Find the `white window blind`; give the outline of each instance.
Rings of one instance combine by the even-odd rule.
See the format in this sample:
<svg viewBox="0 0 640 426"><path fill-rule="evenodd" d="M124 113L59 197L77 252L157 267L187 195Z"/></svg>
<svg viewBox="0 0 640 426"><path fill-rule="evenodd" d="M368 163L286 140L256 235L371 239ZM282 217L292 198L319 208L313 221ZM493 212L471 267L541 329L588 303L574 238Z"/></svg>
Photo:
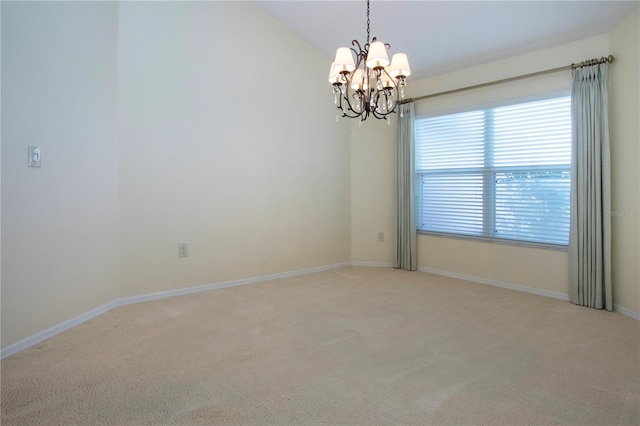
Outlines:
<svg viewBox="0 0 640 426"><path fill-rule="evenodd" d="M454 114L418 119L415 123L416 156L417 228L422 231L501 240L511 240L549 245L567 245L569 232L571 148L571 125L570 96Z"/></svg>

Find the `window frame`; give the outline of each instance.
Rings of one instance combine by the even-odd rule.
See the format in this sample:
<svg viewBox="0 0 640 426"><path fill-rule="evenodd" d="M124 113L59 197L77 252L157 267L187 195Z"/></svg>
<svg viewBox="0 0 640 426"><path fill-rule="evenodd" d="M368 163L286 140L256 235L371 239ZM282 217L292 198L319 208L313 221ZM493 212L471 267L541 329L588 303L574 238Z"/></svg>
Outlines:
<svg viewBox="0 0 640 426"><path fill-rule="evenodd" d="M450 108L440 111L431 111L430 113L417 115L414 122L425 119L449 115L475 111L491 112L495 108L526 103L568 97L572 96L570 91L556 91L554 92L512 99L504 99L486 104L478 105L468 105L463 108ZM475 235L419 229L416 222L417 234L438 237L505 245L527 247L560 251L568 251L568 244L560 244L504 238L499 238L483 235ZM478 173L484 174L488 173L493 175L507 169L516 169L525 170L521 166L507 167L509 166L495 167L486 165L487 158L485 155L485 164L481 168L473 167L467 169L477 169ZM416 190L415 198L416 206L416 218L420 218L418 214L420 201L418 188L420 187L419 181L421 173L417 169L414 173L414 183ZM548 169L561 169L571 171L573 157L568 165L530 166L527 171L543 168ZM483 216L491 215L488 221L493 222L493 229L496 229L495 203L491 203L491 207L487 209L483 207ZM488 187L489 192L495 193L495 185L488 184L487 179L483 179L483 187ZM493 149L493 144L483 143L483 150ZM483 234L486 230L486 220L483 220ZM417 146L417 141L414 135L414 142ZM492 130L485 129L485 133ZM483 206L485 200L483 196Z"/></svg>

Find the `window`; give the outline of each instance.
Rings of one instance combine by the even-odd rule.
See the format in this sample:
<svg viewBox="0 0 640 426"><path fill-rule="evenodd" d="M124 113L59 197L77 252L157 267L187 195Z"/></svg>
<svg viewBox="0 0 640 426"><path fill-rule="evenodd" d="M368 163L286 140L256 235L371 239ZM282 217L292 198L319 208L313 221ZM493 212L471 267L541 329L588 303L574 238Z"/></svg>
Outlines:
<svg viewBox="0 0 640 426"><path fill-rule="evenodd" d="M453 234L502 241L508 240L549 245L567 246L569 231L571 151L571 101L569 96L441 116L415 119L416 162L417 230L441 234Z"/></svg>

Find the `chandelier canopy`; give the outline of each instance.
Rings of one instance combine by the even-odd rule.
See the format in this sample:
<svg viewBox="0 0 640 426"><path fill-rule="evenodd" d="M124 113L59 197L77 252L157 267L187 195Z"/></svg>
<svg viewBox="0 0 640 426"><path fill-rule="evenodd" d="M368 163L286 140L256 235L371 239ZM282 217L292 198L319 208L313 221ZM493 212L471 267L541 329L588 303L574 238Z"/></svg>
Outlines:
<svg viewBox="0 0 640 426"><path fill-rule="evenodd" d="M367 119L370 114L379 119L386 119L389 123L390 115L396 111L397 106L404 95L404 87L410 71L407 55L403 53L395 53L390 62L387 55L387 49L391 45L378 41L375 36L370 40L370 11L369 0L367 0L367 37L366 42L363 46L356 40L352 41L352 47L341 47L337 49L335 59L330 68L329 81L333 85L334 101L337 108L336 119L340 117L359 118L361 122Z"/></svg>

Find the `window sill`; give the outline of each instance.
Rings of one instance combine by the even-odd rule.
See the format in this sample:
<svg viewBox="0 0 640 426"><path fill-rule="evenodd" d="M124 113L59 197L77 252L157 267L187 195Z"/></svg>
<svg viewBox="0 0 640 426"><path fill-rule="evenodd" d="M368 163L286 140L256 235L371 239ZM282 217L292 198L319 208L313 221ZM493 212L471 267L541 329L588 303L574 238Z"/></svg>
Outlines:
<svg viewBox="0 0 640 426"><path fill-rule="evenodd" d="M568 252L568 246L566 245L548 244L514 240L502 239L465 235L418 230L417 235L425 235L443 238L466 240L488 243L524 247Z"/></svg>

